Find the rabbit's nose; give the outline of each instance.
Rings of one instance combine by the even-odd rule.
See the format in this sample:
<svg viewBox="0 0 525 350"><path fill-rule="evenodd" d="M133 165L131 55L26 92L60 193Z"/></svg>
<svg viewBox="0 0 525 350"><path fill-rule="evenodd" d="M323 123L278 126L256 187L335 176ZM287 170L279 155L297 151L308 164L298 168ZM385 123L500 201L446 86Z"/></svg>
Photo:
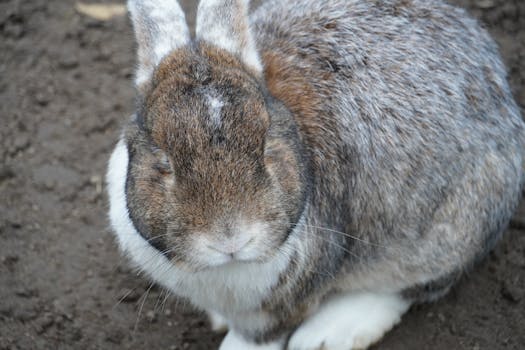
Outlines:
<svg viewBox="0 0 525 350"><path fill-rule="evenodd" d="M208 244L207 247L212 250L221 253L225 255L229 255L233 258L235 258L235 254L241 251L246 247L253 241L253 238L247 237L240 238L234 237L223 241L218 242L214 242L214 244Z"/></svg>

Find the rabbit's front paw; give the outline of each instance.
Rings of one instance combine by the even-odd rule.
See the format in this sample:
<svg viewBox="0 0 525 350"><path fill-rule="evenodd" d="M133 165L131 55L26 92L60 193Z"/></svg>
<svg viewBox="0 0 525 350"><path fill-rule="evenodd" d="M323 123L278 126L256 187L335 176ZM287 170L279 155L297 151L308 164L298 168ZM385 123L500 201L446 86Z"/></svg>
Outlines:
<svg viewBox="0 0 525 350"><path fill-rule="evenodd" d="M284 341L277 341L269 343L262 344L258 344L249 342L240 335L233 331L229 331L220 346L219 350L283 350L283 345Z"/></svg>
<svg viewBox="0 0 525 350"><path fill-rule="evenodd" d="M337 296L323 304L319 310L302 324L294 333L288 343L288 350L342 350L365 349L377 341L400 320L401 316L409 307L409 303L396 294L359 293Z"/></svg>

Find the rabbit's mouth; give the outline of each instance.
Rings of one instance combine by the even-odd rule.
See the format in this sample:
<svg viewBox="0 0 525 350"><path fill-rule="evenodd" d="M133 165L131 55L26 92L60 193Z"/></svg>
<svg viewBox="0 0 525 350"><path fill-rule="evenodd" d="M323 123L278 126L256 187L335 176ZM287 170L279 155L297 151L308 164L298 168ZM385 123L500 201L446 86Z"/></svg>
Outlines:
<svg viewBox="0 0 525 350"><path fill-rule="evenodd" d="M193 234L188 246L188 252L192 252L186 255L198 266L202 266L217 267L229 264L261 262L267 254L268 247L272 244L268 239L270 231L270 226L266 223L260 221L250 222L241 219L229 233L220 232L208 233L201 232Z"/></svg>

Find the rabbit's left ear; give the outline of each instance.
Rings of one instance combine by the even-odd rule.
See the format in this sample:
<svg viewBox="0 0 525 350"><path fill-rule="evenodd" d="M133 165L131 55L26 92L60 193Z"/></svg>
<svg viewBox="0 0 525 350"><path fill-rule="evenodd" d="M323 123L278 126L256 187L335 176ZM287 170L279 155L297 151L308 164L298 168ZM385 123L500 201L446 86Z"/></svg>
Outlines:
<svg viewBox="0 0 525 350"><path fill-rule="evenodd" d="M240 58L245 65L257 73L262 73L262 66L250 28L248 14L249 0L201 0L198 7L196 22L196 38L221 48Z"/></svg>
<svg viewBox="0 0 525 350"><path fill-rule="evenodd" d="M137 42L138 65L136 75L136 84L139 88L145 84L150 80L154 70L161 60L172 51L190 43L190 37L188 28L183 11L176 0L128 0L127 4L130 13Z"/></svg>

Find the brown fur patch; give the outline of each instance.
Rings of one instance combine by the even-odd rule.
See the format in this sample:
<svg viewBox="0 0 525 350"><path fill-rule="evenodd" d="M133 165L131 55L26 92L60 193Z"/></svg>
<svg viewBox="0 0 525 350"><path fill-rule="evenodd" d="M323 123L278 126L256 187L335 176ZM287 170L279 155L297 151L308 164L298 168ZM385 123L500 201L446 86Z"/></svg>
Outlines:
<svg viewBox="0 0 525 350"><path fill-rule="evenodd" d="M284 102L287 107L291 110L293 114L301 116L305 118L312 118L316 116L321 102L318 94L311 85L311 79L307 77L309 72L302 71L295 66L288 66L284 64L286 57L282 54L275 52L265 52L263 58L265 65L265 69L264 73L268 88L274 96Z"/></svg>
<svg viewBox="0 0 525 350"><path fill-rule="evenodd" d="M324 107L326 101L323 101L322 91L312 85L314 81L328 81L332 79L332 73L325 71L314 70L315 66L312 64L312 70L302 69L295 65L288 65L284 63L289 58L282 53L273 51L266 51L263 56L265 67L264 73L268 89L275 97L283 102L292 113L298 126L301 131L301 135L305 137L310 148L330 153L329 146L323 144L324 136L327 130L337 131L336 127L330 128L335 122L328 114Z"/></svg>

